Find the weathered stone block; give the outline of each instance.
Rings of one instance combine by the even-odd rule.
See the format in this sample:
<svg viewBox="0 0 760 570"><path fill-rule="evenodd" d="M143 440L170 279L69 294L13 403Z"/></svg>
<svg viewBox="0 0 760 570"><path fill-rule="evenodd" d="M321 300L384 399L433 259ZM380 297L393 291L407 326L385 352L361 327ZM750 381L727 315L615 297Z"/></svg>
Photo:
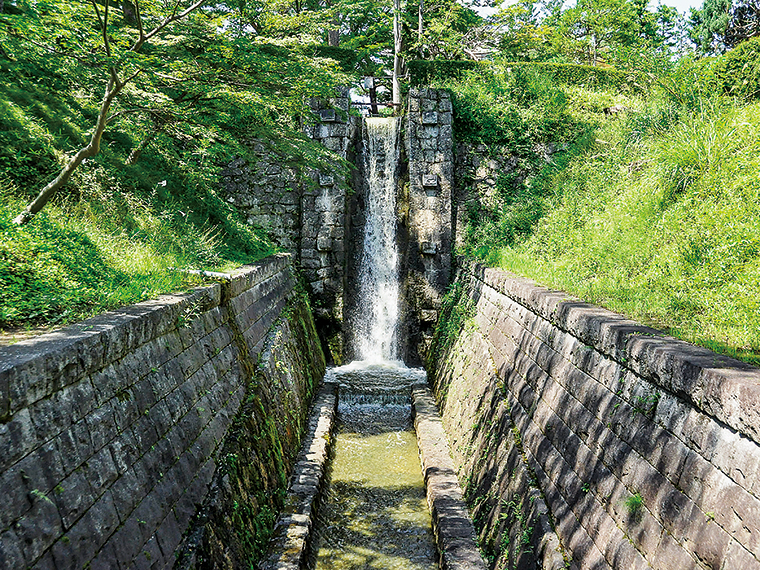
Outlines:
<svg viewBox="0 0 760 570"><path fill-rule="evenodd" d="M335 109L320 109L319 112L319 116L321 121L326 123L329 122L334 122L338 120L338 118Z"/></svg>
<svg viewBox="0 0 760 570"><path fill-rule="evenodd" d="M427 110L422 113L421 117L421 121L423 125L434 125L438 124L439 117L437 112L432 110Z"/></svg>
<svg viewBox="0 0 760 570"><path fill-rule="evenodd" d="M435 255L438 250L438 244L431 242L427 241L423 241L420 245L421 252L425 255Z"/></svg>
<svg viewBox="0 0 760 570"><path fill-rule="evenodd" d="M422 179L422 186L426 188L436 188L439 182L437 174L423 174Z"/></svg>

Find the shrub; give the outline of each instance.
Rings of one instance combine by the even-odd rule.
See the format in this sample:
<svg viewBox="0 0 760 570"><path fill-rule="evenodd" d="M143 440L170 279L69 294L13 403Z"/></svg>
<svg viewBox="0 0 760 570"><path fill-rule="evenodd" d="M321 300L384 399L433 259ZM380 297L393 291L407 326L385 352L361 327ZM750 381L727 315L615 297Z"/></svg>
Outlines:
<svg viewBox="0 0 760 570"><path fill-rule="evenodd" d="M716 61L714 72L715 77L722 89L728 94L748 99L755 99L760 97L760 37L755 37L740 44L735 48L727 53Z"/></svg>
<svg viewBox="0 0 760 570"><path fill-rule="evenodd" d="M625 73L612 68L602 68L584 65L540 62L505 62L500 65L514 72L521 70L533 70L547 76L551 77L555 82L568 85L580 85L598 87L632 87L636 85L636 78Z"/></svg>
<svg viewBox="0 0 760 570"><path fill-rule="evenodd" d="M486 69L488 65L480 62L465 60L411 60L406 63L409 79L409 83L411 87L423 86L438 81L442 81L453 78L461 78L464 73L471 70L482 69Z"/></svg>

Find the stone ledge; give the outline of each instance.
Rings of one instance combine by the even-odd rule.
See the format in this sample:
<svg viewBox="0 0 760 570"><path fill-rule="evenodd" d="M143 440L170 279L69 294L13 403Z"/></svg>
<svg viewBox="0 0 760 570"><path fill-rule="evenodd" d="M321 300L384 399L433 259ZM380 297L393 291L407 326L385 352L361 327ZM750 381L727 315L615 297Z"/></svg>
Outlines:
<svg viewBox="0 0 760 570"><path fill-rule="evenodd" d="M325 478L327 461L329 454L329 442L333 429L337 405L337 385L325 382L317 397L308 424L309 432L305 439L294 469L284 507L276 526L268 547L269 556L263 560L259 566L260 570L299 570L306 563L315 510L315 504L319 497Z"/></svg>
<svg viewBox="0 0 760 570"><path fill-rule="evenodd" d="M448 444L438 412L429 389L425 386L415 386L412 393L414 420L429 504L433 520L434 531L439 552L440 568L444 570L485 570L486 566L477 548L475 541L476 534L463 499L463 494L456 476L456 471L450 456Z"/></svg>
<svg viewBox="0 0 760 570"><path fill-rule="evenodd" d="M171 326L175 326L182 311L196 304L205 310L218 306L221 300L221 285L215 284L197 289L190 293L181 295L166 295L94 317L77 324L5 347L0 348L0 422L11 418L14 413L44 397L74 382L86 374L102 368L143 344L167 332Z"/></svg>
<svg viewBox="0 0 760 570"><path fill-rule="evenodd" d="M657 386L673 394L684 398L696 408L724 423L755 442L760 444L760 369L734 359L665 335L659 331L623 317L611 311L591 305L560 291L553 291L503 270L495 269L464 261L466 270L483 283L510 298L581 341Z"/></svg>

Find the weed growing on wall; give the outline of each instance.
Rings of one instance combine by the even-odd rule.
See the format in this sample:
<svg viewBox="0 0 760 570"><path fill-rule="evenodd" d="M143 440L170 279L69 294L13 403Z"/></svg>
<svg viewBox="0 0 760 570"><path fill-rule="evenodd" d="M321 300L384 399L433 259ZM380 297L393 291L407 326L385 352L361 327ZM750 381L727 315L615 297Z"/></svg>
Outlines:
<svg viewBox="0 0 760 570"><path fill-rule="evenodd" d="M435 331L428 361L428 373L434 376L436 363L441 362L443 357L455 342L466 323L474 317L476 308L461 281L457 280L449 289L442 301L441 313Z"/></svg>
<svg viewBox="0 0 760 570"><path fill-rule="evenodd" d="M624 499L624 505L629 518L633 522L637 522L641 520L644 500L642 496L638 492Z"/></svg>

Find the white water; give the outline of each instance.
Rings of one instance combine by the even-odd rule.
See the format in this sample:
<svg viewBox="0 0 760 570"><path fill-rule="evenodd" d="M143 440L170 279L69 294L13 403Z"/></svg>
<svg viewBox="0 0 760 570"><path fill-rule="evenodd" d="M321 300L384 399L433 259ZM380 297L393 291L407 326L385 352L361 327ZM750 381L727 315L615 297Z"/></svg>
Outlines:
<svg viewBox="0 0 760 570"><path fill-rule="evenodd" d="M364 152L365 170L368 186L364 243L358 274L359 284L358 352L363 361L380 362L397 360L397 331L399 312L399 253L396 241L396 202L397 166L399 158L399 118L365 118Z"/></svg>

